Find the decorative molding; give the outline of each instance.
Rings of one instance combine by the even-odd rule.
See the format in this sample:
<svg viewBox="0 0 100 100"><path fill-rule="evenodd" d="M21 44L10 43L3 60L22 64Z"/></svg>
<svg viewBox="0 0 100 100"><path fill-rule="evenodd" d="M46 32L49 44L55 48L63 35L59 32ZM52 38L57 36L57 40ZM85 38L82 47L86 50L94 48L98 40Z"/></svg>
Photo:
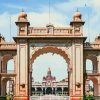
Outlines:
<svg viewBox="0 0 100 100"><path fill-rule="evenodd" d="M18 43L27 43L27 40L25 39L20 39L16 41L18 41Z"/></svg>

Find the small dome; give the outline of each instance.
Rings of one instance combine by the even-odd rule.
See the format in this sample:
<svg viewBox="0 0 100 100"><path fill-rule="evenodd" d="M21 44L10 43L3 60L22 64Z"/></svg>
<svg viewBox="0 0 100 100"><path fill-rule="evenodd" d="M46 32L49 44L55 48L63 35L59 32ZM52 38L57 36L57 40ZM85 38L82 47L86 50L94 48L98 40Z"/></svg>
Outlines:
<svg viewBox="0 0 100 100"><path fill-rule="evenodd" d="M22 10L22 11L19 15L18 17L19 19L22 18L26 19L27 18L27 14Z"/></svg>
<svg viewBox="0 0 100 100"><path fill-rule="evenodd" d="M80 12L78 11L74 13L73 17L81 17L82 16Z"/></svg>

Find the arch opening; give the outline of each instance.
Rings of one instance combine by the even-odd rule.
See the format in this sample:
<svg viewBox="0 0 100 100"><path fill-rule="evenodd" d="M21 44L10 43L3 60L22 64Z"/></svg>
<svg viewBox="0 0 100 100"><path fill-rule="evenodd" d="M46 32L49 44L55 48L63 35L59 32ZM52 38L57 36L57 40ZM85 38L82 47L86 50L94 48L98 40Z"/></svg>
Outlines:
<svg viewBox="0 0 100 100"><path fill-rule="evenodd" d="M6 94L11 95L15 94L14 93L14 80L10 79L8 79L6 83Z"/></svg>
<svg viewBox="0 0 100 100"><path fill-rule="evenodd" d="M51 87L47 87L46 90L46 94L49 94L47 95L52 94L52 88Z"/></svg>
<svg viewBox="0 0 100 100"><path fill-rule="evenodd" d="M86 70L88 73L92 73L93 71L93 63L90 59L86 59Z"/></svg>
<svg viewBox="0 0 100 100"><path fill-rule="evenodd" d="M14 61L15 60L11 59L7 62L7 73L14 73L15 68L14 67Z"/></svg>
<svg viewBox="0 0 100 100"><path fill-rule="evenodd" d="M61 88L63 87L68 87L68 72L67 72L69 65L70 67L70 62L68 57L69 56L65 54L65 52L49 48L49 50L48 48L46 52L46 49L36 51L35 54L32 55L31 62L31 66L32 70L31 75L31 79L33 79L32 85L32 89L34 87L38 87L35 85L39 84L37 85L41 84L41 87L43 87L42 89L42 93L43 95L48 94L56 94L56 88L58 87L54 87L58 84L62 84ZM40 77L41 75L40 79L39 77L39 73L41 73ZM66 86L64 86L64 84L62 83L66 83ZM53 84L53 89L52 87ZM48 90L47 88L48 86ZM62 91L61 93L63 93Z"/></svg>
<svg viewBox="0 0 100 100"><path fill-rule="evenodd" d="M89 55L86 59L86 71L89 73L97 73L98 71L97 61L97 57L92 55Z"/></svg>
<svg viewBox="0 0 100 100"><path fill-rule="evenodd" d="M12 94L14 94L14 76L13 75L15 71L14 63L14 59L13 59L12 55L9 54L5 55L0 59L2 59L1 68L1 73L2 73L5 75L1 77L2 79L1 84L3 84L3 86L1 90L2 90L1 93L1 95Z"/></svg>
<svg viewBox="0 0 100 100"><path fill-rule="evenodd" d="M87 85L85 85L86 91L85 89L86 95L92 95L97 96L98 94L98 80L95 78L91 78L87 79L85 84Z"/></svg>

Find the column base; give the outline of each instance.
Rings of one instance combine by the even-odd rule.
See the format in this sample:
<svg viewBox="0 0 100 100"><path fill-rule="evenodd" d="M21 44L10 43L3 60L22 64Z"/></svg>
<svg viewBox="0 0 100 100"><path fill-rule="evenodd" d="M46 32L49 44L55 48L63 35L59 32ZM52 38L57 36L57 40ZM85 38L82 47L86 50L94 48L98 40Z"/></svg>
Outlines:
<svg viewBox="0 0 100 100"><path fill-rule="evenodd" d="M70 97L70 100L83 100L82 97Z"/></svg>
<svg viewBox="0 0 100 100"><path fill-rule="evenodd" d="M29 100L29 97L25 96L16 96L12 99L15 100Z"/></svg>

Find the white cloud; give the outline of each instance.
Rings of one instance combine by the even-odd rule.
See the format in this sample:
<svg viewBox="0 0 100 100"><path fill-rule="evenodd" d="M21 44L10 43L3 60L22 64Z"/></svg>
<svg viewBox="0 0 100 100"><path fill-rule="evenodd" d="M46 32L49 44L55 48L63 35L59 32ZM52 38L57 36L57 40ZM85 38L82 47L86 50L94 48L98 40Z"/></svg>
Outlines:
<svg viewBox="0 0 100 100"><path fill-rule="evenodd" d="M74 0L76 1L71 0L68 2L64 2L56 4L53 4L51 9L51 19L50 17L51 23L55 26L67 26L72 19L73 14L76 9L79 8L79 10L83 11L83 16L84 18L88 16L86 14L90 13L89 14L89 21L87 18L86 21L87 21L85 25L85 29L84 29L86 33L84 34L88 36L87 33L90 32L92 33L89 33L93 35L90 35L91 40L93 40L96 35L99 34L100 28L99 29L100 25L99 22L100 18L100 14L99 10L100 6L99 0ZM31 25L32 26L37 27L42 26L40 27L44 26L44 27L49 23L49 19L48 8L47 6L41 6L41 12L36 12L32 11L27 13L28 15L28 20L30 21ZM10 22L9 18L10 14L6 12L0 15L1 22L0 23L0 31L3 35L7 37L10 36L9 33L10 32L9 25L10 25L9 20ZM15 32L16 26L14 23L16 21L18 14L14 14L10 16L12 16L11 22L13 23L11 23L12 27L11 30L12 28L12 36L16 35L16 30ZM8 7L12 7L13 9L13 7L21 9L20 8L22 7L18 6L9 4L7 4ZM85 5L86 3L87 7L86 9ZM91 9L91 11L88 10ZM84 13L85 11L85 15ZM9 40L8 38L7 40ZM94 27L96 28L93 28Z"/></svg>
<svg viewBox="0 0 100 100"><path fill-rule="evenodd" d="M89 20L87 18L86 21L91 21L89 23L89 28L88 26L88 22L86 22L85 27L85 29L84 29L86 33L90 32L90 37L93 41L94 38L100 30L100 22L99 24L100 16L100 10L99 12L100 5L99 0L71 0L71 1L63 3L60 3L52 6L53 8L51 10L51 23L53 23L55 27L56 26L67 26L68 23L66 22L71 21L73 12L78 8L82 11L85 9L86 11L85 4L86 4L88 8L92 10L93 11L89 12ZM48 7L44 6L46 7L41 7L41 12L33 12L35 11L28 12L28 18L31 24L31 26L35 27L36 25L37 27L42 26L40 27L45 26L49 23L49 20ZM10 32L10 14L6 12L0 15L0 32L5 36L7 40L9 40ZM15 36L16 34L16 28L17 28L14 22L18 19L17 18L18 14L12 14L11 17L11 27L12 25L11 30L12 36ZM8 7L13 8L21 9L21 7L16 6L8 5ZM58 68L58 67L60 64L55 63L57 64L53 65L55 66L55 70L54 68L55 71L56 67ZM37 71L39 68L39 66L37 70L36 70L37 73L35 73L36 75L37 77L39 73L38 71ZM40 64L38 62L38 65L33 64L35 65L33 66L37 66L36 67ZM63 63L62 66L66 65L67 64ZM57 60L59 62L60 62L58 57ZM86 17L86 15L82 15L85 17ZM88 11L85 12L88 13L89 9ZM41 63L43 61L42 59ZM47 71L47 69L44 70ZM59 69L56 70L60 71L59 70ZM43 73L42 73L43 75L45 74ZM50 59L52 59L51 57ZM49 60L48 61L49 63ZM44 68L44 65L43 66ZM35 68L34 70L35 71Z"/></svg>
<svg viewBox="0 0 100 100"><path fill-rule="evenodd" d="M9 39L10 35L10 16L11 18L11 36L15 36L17 31L16 30L17 28L15 24L15 21L17 21L18 14L14 14L10 15L9 13L5 12L4 13L0 15L1 22L0 25L0 29L1 35L2 33L4 37L5 36L7 41L11 40ZM49 22L49 16L48 12L43 11L43 12L40 13L36 12L29 12L27 13L29 22L31 23L31 26L36 27L41 27L39 26L44 27L42 26L46 27L46 26ZM59 13L55 11L53 11L53 13L51 15L51 23L55 25L53 26L65 26L65 22L66 18L64 15L62 15Z"/></svg>
<svg viewBox="0 0 100 100"><path fill-rule="evenodd" d="M32 26L37 26L37 27L41 26L41 27L44 26L45 27L49 23L49 13L46 12L43 12L43 13L36 13L36 12L31 12L31 13L28 13L28 18ZM50 21L51 24L53 24L54 26L65 26L64 20L63 19L66 19L66 17L62 15L60 13L54 12L51 16ZM63 18L63 19L62 18Z"/></svg>
<svg viewBox="0 0 100 100"><path fill-rule="evenodd" d="M16 4L3 3L5 4L1 4L5 7L16 9L20 9L18 10L24 9L28 9L28 7L24 6L14 5Z"/></svg>
<svg viewBox="0 0 100 100"><path fill-rule="evenodd" d="M97 34L98 35L100 31L100 22L99 24L100 16L100 9L99 11L100 7L100 0L71 0L68 2L64 2L57 5L55 5L56 9L59 9L60 12L62 12L68 16L66 17L68 17L70 18L67 18L71 20L70 15L69 17L70 14L72 18L73 11L74 13L77 8L78 8L80 12L84 15L83 16L87 22L86 23L84 26L85 26L84 31L85 36L89 36L91 41L93 41Z"/></svg>

